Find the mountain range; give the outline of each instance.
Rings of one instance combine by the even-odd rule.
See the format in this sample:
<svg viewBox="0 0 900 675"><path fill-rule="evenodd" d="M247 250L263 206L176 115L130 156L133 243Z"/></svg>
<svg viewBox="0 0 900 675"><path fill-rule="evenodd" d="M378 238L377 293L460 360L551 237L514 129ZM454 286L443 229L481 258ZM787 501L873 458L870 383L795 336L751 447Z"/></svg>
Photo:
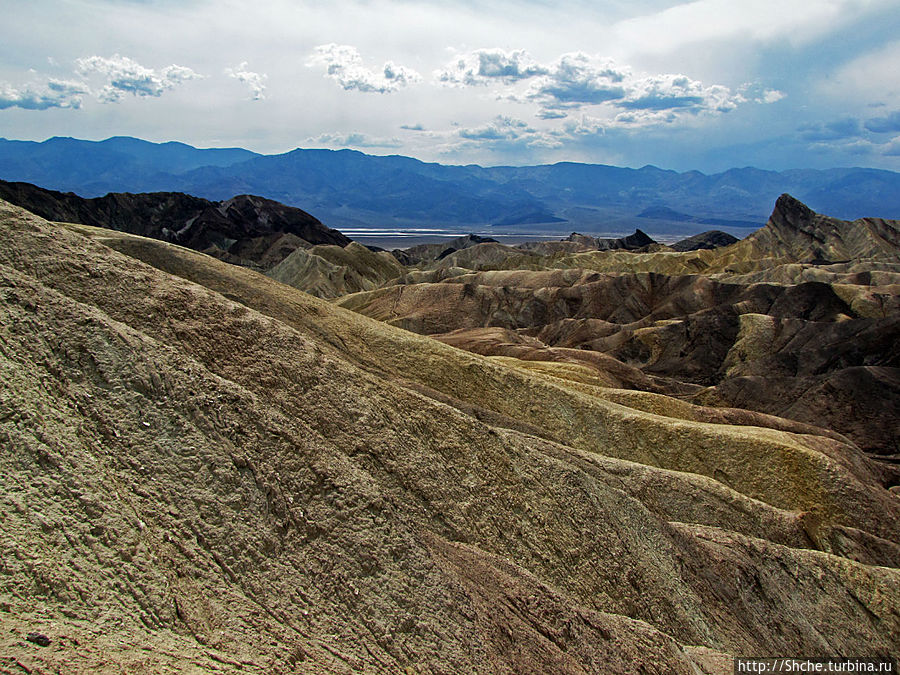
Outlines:
<svg viewBox="0 0 900 675"><path fill-rule="evenodd" d="M865 216L900 217L900 173L862 168L815 170L766 171L749 167L708 175L695 171L680 173L648 166L637 169L566 162L551 165L516 167L447 166L400 156L373 156L350 150L296 150L282 154L263 155L240 149L197 149L181 143L156 144L123 136L97 142L55 137L41 143L0 139L0 179L25 182L96 198L111 192L182 192L218 202L239 194L253 194L306 210L331 227L439 226L464 231L487 228L495 232L580 232L625 234L639 227L649 232L690 235L712 227L742 236L764 224L772 204L779 195L787 191L817 211L848 219Z"/></svg>

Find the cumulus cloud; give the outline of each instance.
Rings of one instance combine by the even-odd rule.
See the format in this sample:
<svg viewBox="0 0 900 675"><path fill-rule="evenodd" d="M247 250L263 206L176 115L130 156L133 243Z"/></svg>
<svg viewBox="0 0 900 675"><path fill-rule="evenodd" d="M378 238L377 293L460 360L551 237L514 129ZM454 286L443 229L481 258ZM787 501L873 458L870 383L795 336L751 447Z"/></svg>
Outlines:
<svg viewBox="0 0 900 675"><path fill-rule="evenodd" d="M360 132L340 133L329 132L320 134L317 136L308 138L307 142L328 146L339 147L376 148L398 148L403 146L402 142L396 138L383 138L373 137Z"/></svg>
<svg viewBox="0 0 900 675"><path fill-rule="evenodd" d="M874 133L883 133L900 132L900 111L895 111L886 116L874 118L867 120L865 124L866 129Z"/></svg>
<svg viewBox="0 0 900 675"><path fill-rule="evenodd" d="M498 115L494 119L483 125L469 128L458 128L455 134L463 145L457 145L456 150L467 144L485 145L493 150L520 148L556 148L561 146L561 142L555 132L536 129L520 119L502 115Z"/></svg>
<svg viewBox="0 0 900 675"><path fill-rule="evenodd" d="M542 108L541 117L553 117L552 112L591 106L606 105L625 111L646 111L646 114L619 114L614 118L625 124L648 123L658 121L672 121L674 115L664 111L695 114L702 112L713 113L729 112L750 99L740 92L734 92L722 85L707 85L682 74L637 75L628 66L620 66L611 60L580 53L562 55L549 69L547 74L537 78L519 100L538 102ZM761 102L773 102L779 98L774 91L766 91L754 100Z"/></svg>
<svg viewBox="0 0 900 675"><path fill-rule="evenodd" d="M584 108L605 106L614 113L609 117L624 125L633 125L670 122L685 114L719 114L728 112L745 103L774 103L785 96L781 91L763 88L758 84L747 84L735 91L721 85L707 85L682 74L639 74L611 59L579 52L564 54L551 63L539 64L523 50L482 49L463 55L447 67L435 73L435 80L441 84L462 87L494 84L501 88L498 98L521 103L537 103L540 107L536 117L544 120L563 119L572 111ZM517 86L527 81L527 87Z"/></svg>
<svg viewBox="0 0 900 675"><path fill-rule="evenodd" d="M38 84L30 84L20 88L16 88L7 83L0 83L0 109L6 109L16 107L28 110L45 110L53 108L68 108L77 109L81 107L84 96L90 93L89 89L81 82L55 79L50 79L45 82Z"/></svg>
<svg viewBox="0 0 900 675"><path fill-rule="evenodd" d="M87 76L98 74L105 79L106 83L98 93L98 98L103 102L117 102L127 94L142 97L160 97L162 93L190 80L203 77L189 68L173 64L160 70L148 69L130 58L115 54L109 58L94 55L76 60L77 71L80 75Z"/></svg>
<svg viewBox="0 0 900 675"><path fill-rule="evenodd" d="M594 58L582 53L564 54L548 69L546 74L538 78L529 88L523 99L540 103L545 109L575 108L585 105L594 105L621 99L626 95L626 88L622 85L630 74L626 69L617 68L611 60Z"/></svg>
<svg viewBox="0 0 900 675"><path fill-rule="evenodd" d="M434 72L436 81L448 86L469 86L486 85L493 81L499 81L509 84L547 73L547 69L539 64L523 50L506 51L498 48L477 50L463 55L444 68Z"/></svg>
<svg viewBox="0 0 900 675"><path fill-rule="evenodd" d="M535 115L540 119L548 120L557 119L563 119L567 117L567 113L559 110L542 109Z"/></svg>
<svg viewBox="0 0 900 675"><path fill-rule="evenodd" d="M403 87L421 81L421 76L416 71L389 61L378 71L370 69L364 65L362 57L355 47L332 43L316 47L313 54L307 62L307 66L325 66L326 76L336 81L345 91L355 90L368 93L391 93Z"/></svg>
<svg viewBox="0 0 900 675"><path fill-rule="evenodd" d="M501 115L490 122L480 127L459 129L457 133L460 137L471 140L486 140L490 141L503 140L514 140L525 134L531 134L537 132L524 121Z"/></svg>
<svg viewBox="0 0 900 675"><path fill-rule="evenodd" d="M247 85L251 92L251 96L252 100L256 101L265 99L266 86L263 81L267 79L267 75L254 72L248 70L248 62L244 61L234 68L226 68L224 72L228 76L237 80Z"/></svg>
<svg viewBox="0 0 900 675"><path fill-rule="evenodd" d="M787 96L784 92L778 90L766 88L758 82L753 83L746 83L739 87L735 96L735 102L742 103L750 102L762 104L770 104L775 103L783 99Z"/></svg>
<svg viewBox="0 0 900 675"><path fill-rule="evenodd" d="M420 123L414 124L404 124L399 127L404 130L411 131L422 132L427 131L426 127Z"/></svg>

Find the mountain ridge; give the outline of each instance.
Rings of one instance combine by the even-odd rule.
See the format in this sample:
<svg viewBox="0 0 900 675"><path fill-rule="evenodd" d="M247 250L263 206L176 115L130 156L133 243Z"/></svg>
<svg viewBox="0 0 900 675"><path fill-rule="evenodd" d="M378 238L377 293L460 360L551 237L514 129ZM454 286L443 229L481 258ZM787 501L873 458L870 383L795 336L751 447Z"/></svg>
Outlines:
<svg viewBox="0 0 900 675"><path fill-rule="evenodd" d="M298 149L275 155L261 155L242 150L200 150L175 142L170 146L121 137L98 142L54 138L42 143L0 140L0 178L33 183L95 197L107 192L181 191L218 201L240 193L251 193L314 211L333 226L441 223L458 227L499 223L531 231L628 232L643 223L651 232L698 233L697 223L682 223L684 217L649 219L638 214L653 208L669 209L707 224L741 229L747 223L762 225L776 196L787 191L819 211L846 219L863 216L900 217L900 174L884 170L861 168L771 171L748 167L707 175L699 171L677 172L648 165L638 169L570 162L531 166L442 165L399 155L372 156L355 150ZM58 158L52 156L56 144L69 149ZM129 156L127 145L135 143L140 150ZM79 167L71 153L78 153Z"/></svg>
<svg viewBox="0 0 900 675"><path fill-rule="evenodd" d="M109 193L101 197L86 199L72 193L63 193L20 182L12 183L0 180L0 198L22 206L49 220L79 223L132 233L178 244L216 255L232 262L263 268L274 266L296 248L327 244L344 246L351 241L343 234L324 225L316 218L303 210L253 195L239 195L215 202L181 192L137 193Z"/></svg>

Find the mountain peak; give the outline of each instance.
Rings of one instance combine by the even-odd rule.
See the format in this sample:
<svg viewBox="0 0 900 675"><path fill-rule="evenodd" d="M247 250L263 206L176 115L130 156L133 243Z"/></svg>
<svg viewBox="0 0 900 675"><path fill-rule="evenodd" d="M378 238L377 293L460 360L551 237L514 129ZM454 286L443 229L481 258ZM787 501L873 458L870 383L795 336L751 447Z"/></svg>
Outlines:
<svg viewBox="0 0 900 675"><path fill-rule="evenodd" d="M819 214L786 192L780 196L765 227L748 237L753 247L766 256L777 257L787 256L797 261L819 264L856 259L889 258L893 260L900 254L900 244L895 233L898 229L895 221L872 218L847 221Z"/></svg>
<svg viewBox="0 0 900 675"><path fill-rule="evenodd" d="M802 202L787 193L783 193L777 200L771 218L781 224L781 223L792 226L798 230L804 225L808 225L816 213Z"/></svg>

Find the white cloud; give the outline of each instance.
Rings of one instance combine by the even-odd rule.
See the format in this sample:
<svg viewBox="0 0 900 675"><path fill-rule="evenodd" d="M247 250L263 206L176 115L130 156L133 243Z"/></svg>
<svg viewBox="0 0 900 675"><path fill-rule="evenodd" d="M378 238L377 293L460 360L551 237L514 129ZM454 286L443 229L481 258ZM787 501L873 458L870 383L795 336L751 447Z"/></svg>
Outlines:
<svg viewBox="0 0 900 675"><path fill-rule="evenodd" d="M74 81L53 79L49 79L42 83L36 84L30 84L18 89L7 83L0 83L0 109L6 109L15 107L28 110L46 110L52 108L68 108L77 109L81 107L84 96L90 93L88 89L83 83Z"/></svg>
<svg viewBox="0 0 900 675"><path fill-rule="evenodd" d="M719 85L705 86L700 82L683 75L663 74L640 78L635 78L627 83L627 93L621 100L613 102L616 106L629 110L686 110L692 112L704 111L717 112L728 112L736 108L741 99L734 96L729 88Z"/></svg>
<svg viewBox="0 0 900 675"><path fill-rule="evenodd" d="M532 84L524 95L524 99L540 103L545 109L560 109L599 104L624 98L626 90L622 83L630 74L629 70L618 68L611 60L592 57L580 52L563 55L547 69L547 74L540 77Z"/></svg>
<svg viewBox="0 0 900 675"><path fill-rule="evenodd" d="M486 85L492 81L500 81L509 84L539 75L546 74L547 70L533 59L526 51L521 49L508 52L498 48L481 49L462 55L442 69L435 71L434 75L437 81L448 86L463 86Z"/></svg>
<svg viewBox="0 0 900 675"><path fill-rule="evenodd" d="M266 86L263 81L267 79L267 74L262 74L247 70L248 66L248 62L244 61L234 68L226 68L224 72L228 76L248 85L251 91L251 96L252 100L256 101L265 99Z"/></svg>
<svg viewBox="0 0 900 675"><path fill-rule="evenodd" d="M327 132L307 139L308 143L318 144L330 147L383 148L398 148L403 146L402 142L396 138L390 138L374 137L364 133L358 132L341 133L331 132Z"/></svg>
<svg viewBox="0 0 900 675"><path fill-rule="evenodd" d="M368 93L390 93L421 80L421 76L416 71L396 64L390 61L386 62L380 71L375 71L366 67L359 52L354 46L331 44L317 46L306 65L311 66L324 65L326 69L326 76L336 81L345 90L355 90Z"/></svg>
<svg viewBox="0 0 900 675"><path fill-rule="evenodd" d="M455 145L456 149L475 143L484 144L493 149L532 148L556 148L562 146L557 134L550 131L536 129L520 119L508 116L498 115L492 120L485 124L474 127L465 127L457 129L455 135L463 141ZM453 141L448 141L446 149L454 147Z"/></svg>
<svg viewBox="0 0 900 675"><path fill-rule="evenodd" d="M459 129L457 133L460 137L471 140L485 140L489 141L504 140L514 140L522 136L535 133L535 129L531 128L524 121L505 116L497 116L493 121L479 127Z"/></svg>
<svg viewBox="0 0 900 675"><path fill-rule="evenodd" d="M762 88L759 84L746 84L736 91L719 84L706 85L683 74L636 74L630 67L618 64L611 59L579 52L564 54L551 63L543 65L530 58L524 50L508 52L498 49L482 49L464 55L449 67L434 73L438 83L461 87L493 84L507 92L498 98L521 103L536 103L541 107L536 116L543 120L564 119L568 111L589 107L605 107L612 110L630 111L634 114L610 115L621 123L631 125L673 121L683 114L718 114L728 112L745 103L774 103L785 96L780 91ZM524 92L516 86L523 81L529 81Z"/></svg>
<svg viewBox="0 0 900 675"><path fill-rule="evenodd" d="M77 59L76 64L78 73L86 77L96 73L104 78L106 83L97 95L102 102L117 102L126 94L143 97L159 97L165 91L173 88L187 81L203 77L191 69L174 64L157 71L143 66L130 58L115 54L110 58L94 56Z"/></svg>

